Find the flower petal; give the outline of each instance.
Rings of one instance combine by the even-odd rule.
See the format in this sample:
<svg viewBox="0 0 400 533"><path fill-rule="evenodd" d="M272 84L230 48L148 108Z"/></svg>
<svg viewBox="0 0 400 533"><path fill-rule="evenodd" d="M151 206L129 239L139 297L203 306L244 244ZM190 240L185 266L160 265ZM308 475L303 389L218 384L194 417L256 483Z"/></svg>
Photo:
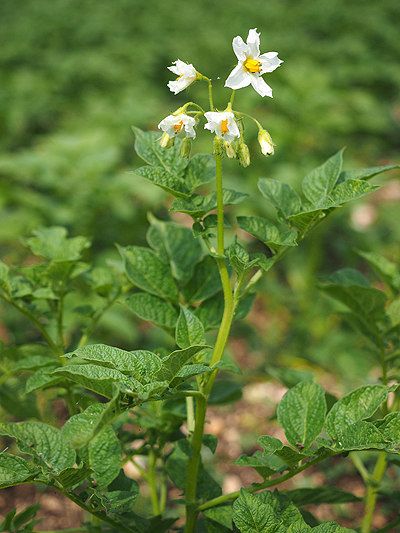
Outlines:
<svg viewBox="0 0 400 533"><path fill-rule="evenodd" d="M242 64L240 62L231 72L225 82L225 86L235 90L246 87L250 84L251 80L251 76L245 70Z"/></svg>
<svg viewBox="0 0 400 533"><path fill-rule="evenodd" d="M168 84L167 85L171 92L173 92L175 95L187 88L187 87L195 80L184 77L179 77L177 80L168 82Z"/></svg>
<svg viewBox="0 0 400 533"><path fill-rule="evenodd" d="M260 96L265 97L263 96L268 96L272 98L272 89L264 80L261 76L252 75L251 78L251 84L252 86Z"/></svg>
<svg viewBox="0 0 400 533"><path fill-rule="evenodd" d="M261 55L260 55L259 59L261 62L262 67L261 68L261 73L271 72L273 71L283 63L283 61L278 58L278 53L276 52L268 52Z"/></svg>
<svg viewBox="0 0 400 533"><path fill-rule="evenodd" d="M258 33L256 28L252 29L250 29L248 35L247 39L247 43L250 55L254 58L258 58L260 54L260 34Z"/></svg>
<svg viewBox="0 0 400 533"><path fill-rule="evenodd" d="M245 60L247 55L249 52L249 48L247 44L243 41L242 37L238 36L236 36L233 40L232 42L232 46L235 54L238 60L241 61Z"/></svg>

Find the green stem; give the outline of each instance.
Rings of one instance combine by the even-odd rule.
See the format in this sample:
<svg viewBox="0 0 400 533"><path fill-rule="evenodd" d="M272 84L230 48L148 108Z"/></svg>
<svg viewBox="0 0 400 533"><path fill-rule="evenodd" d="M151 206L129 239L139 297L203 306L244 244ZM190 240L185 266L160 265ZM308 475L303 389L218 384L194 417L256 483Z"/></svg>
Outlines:
<svg viewBox="0 0 400 533"><path fill-rule="evenodd" d="M160 514L160 510L158 497L158 493L156 472L156 468L157 458L155 454L153 449L149 450L148 462L148 470L147 477L149 485L152 505L153 512L156 516Z"/></svg>
<svg viewBox="0 0 400 533"><path fill-rule="evenodd" d="M194 430L195 424L194 404L193 397L191 396L187 396L186 399L187 419L187 429L190 435Z"/></svg>
<svg viewBox="0 0 400 533"><path fill-rule="evenodd" d="M78 343L77 348L79 348L86 345L97 326L99 321L108 310L115 302L120 295L120 291L118 291L117 294L110 299L103 308L102 308L96 313L94 315L91 323L86 329L82 335Z"/></svg>
<svg viewBox="0 0 400 533"><path fill-rule="evenodd" d="M361 529L361 533L370 533L372 529L372 525L376 504L378 491L382 480L386 470L387 462L387 455L385 451L380 451L378 457L372 476L370 477L365 498L364 516L362 522Z"/></svg>
<svg viewBox="0 0 400 533"><path fill-rule="evenodd" d="M224 296L224 311L210 363L211 367L221 360L229 336L234 314L234 301L230 279L224 257L224 212L222 180L222 160L221 155L215 154L216 166L217 221L217 252L220 257L217 260ZM207 401L217 374L216 369L208 379L201 391L205 395L197 398L196 402L195 425L191 441L191 454L188 464L186 480L186 518L185 533L194 533L198 512L196 508L197 486L198 474L200 465L202 441L207 408Z"/></svg>
<svg viewBox="0 0 400 533"><path fill-rule="evenodd" d="M232 91L229 103L231 108L233 107L234 100L236 91L234 90L232 90Z"/></svg>
<svg viewBox="0 0 400 533"><path fill-rule="evenodd" d="M213 111L214 111L213 95L212 80L207 78L208 88L208 94L210 110Z"/></svg>
<svg viewBox="0 0 400 533"><path fill-rule="evenodd" d="M253 493L266 488L272 487L292 478L303 471L334 455L334 453L328 452L302 465L300 467L274 479L265 481L261 483L252 485L246 489L249 492ZM223 495L208 501L198 507L196 511L203 511L230 501L239 497L241 491L238 491Z"/></svg>

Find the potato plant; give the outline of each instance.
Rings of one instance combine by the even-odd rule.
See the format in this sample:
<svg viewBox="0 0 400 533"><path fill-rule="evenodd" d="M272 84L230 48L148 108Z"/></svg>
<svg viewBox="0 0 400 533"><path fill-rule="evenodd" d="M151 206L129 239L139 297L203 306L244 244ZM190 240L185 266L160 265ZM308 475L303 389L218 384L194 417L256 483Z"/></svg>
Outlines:
<svg viewBox="0 0 400 533"><path fill-rule="evenodd" d="M232 91L223 110L215 107L212 80L179 59L169 68L178 78L167 85L176 95L194 83L204 84L208 95L208 111L196 102L187 102L159 123L160 132L146 132L134 127L136 153L144 162L132 179L145 179L174 197L169 212L185 214L167 220L148 214L147 246L118 246L121 262L110 261L108 268L84 260L90 241L83 236L69 237L64 227L40 228L24 241L31 261L19 267L0 262L0 295L10 311L18 313L36 330L2 347L2 405L8 413L0 425L3 447L0 457L0 486L4 488L28 483L52 487L86 511L83 526L68 531L147 533L169 531L195 532L336 533L348 531L371 532L382 481L389 465L399 464L400 426L398 375L400 324L400 274L397 266L380 256L362 253L380 277L379 289L358 271L344 268L321 281L320 289L338 302L344 318L365 338L380 370L373 380L366 376L364 385L338 399L316 382L305 378L288 390L277 407L277 420L285 434L284 442L268 434L257 437L258 452L238 457L235 464L255 469L261 481L224 495L202 452L216 453L217 437L204 433L208 407L237 400L225 378L238 370L225 351L233 323L246 317L257 293L257 282L335 210L377 189L369 180L394 166L343 171L343 149L305 176L299 193L282 181L260 177L257 191L274 210L275 218L234 214L234 206L243 202L252 213L249 195L223 187L223 164L227 157L246 167L251 157L245 138L247 125L256 124L262 154L272 156L275 148L269 132L252 116L235 107L235 91L250 86L263 97L273 93L262 77L282 64L276 52L260 53L258 31L250 30L246 44L239 36L232 41L238 63L224 84ZM280 484L333 458L353 463L365 483L364 514L351 531L334 522L319 522L304 506L358 501L354 494L331 486L280 491ZM135 345L128 349L91 342L98 323L107 310L118 303L128 307L135 319L159 329L165 344L148 350ZM10 511L1 525L3 531L35 531L37 505L20 512ZM193 142L203 124L210 139L210 153L190 155ZM141 474L138 483L125 473L128 462ZM375 465L370 472L364 460L366 452L374 457Z"/></svg>

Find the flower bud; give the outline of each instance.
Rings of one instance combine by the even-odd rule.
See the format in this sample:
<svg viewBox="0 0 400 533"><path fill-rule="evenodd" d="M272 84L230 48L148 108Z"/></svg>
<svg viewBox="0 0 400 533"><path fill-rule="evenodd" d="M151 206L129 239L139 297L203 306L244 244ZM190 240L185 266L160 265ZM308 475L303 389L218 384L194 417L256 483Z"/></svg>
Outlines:
<svg viewBox="0 0 400 533"><path fill-rule="evenodd" d="M236 156L236 151L232 143L228 142L225 141L224 144L225 151L228 158L235 158Z"/></svg>
<svg viewBox="0 0 400 533"><path fill-rule="evenodd" d="M262 129L260 129L258 135L258 141L260 145L262 153L266 156L275 154L274 153L274 146L275 146L270 135L266 130Z"/></svg>
<svg viewBox="0 0 400 533"><path fill-rule="evenodd" d="M169 133L164 132L161 137L160 140L160 146L163 148L169 148L173 146L174 142L174 138L172 138L167 134Z"/></svg>
<svg viewBox="0 0 400 533"><path fill-rule="evenodd" d="M222 156L223 154L223 142L219 137L215 136L214 139L213 145L214 149L214 155L217 155Z"/></svg>
<svg viewBox="0 0 400 533"><path fill-rule="evenodd" d="M238 146L237 155L239 162L241 166L246 167L250 165L250 155L248 146L242 141L243 142L240 142Z"/></svg>
<svg viewBox="0 0 400 533"><path fill-rule="evenodd" d="M190 157L191 147L191 140L187 137L185 137L182 141L180 149L180 153L181 157L189 158Z"/></svg>

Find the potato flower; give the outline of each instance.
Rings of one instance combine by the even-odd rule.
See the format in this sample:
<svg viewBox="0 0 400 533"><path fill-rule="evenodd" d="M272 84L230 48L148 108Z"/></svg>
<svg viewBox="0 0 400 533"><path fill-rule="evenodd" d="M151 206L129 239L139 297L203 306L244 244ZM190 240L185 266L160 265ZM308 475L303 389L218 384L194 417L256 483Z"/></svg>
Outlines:
<svg viewBox="0 0 400 533"><path fill-rule="evenodd" d="M223 112L206 112L204 115L207 120L207 122L204 127L204 128L214 133L220 138L229 143L235 139L240 137L240 132L237 124L234 118L234 114L228 110Z"/></svg>
<svg viewBox="0 0 400 533"><path fill-rule="evenodd" d="M262 153L266 156L275 154L274 153L274 146L275 146L269 133L265 130L261 129L258 134L258 141L260 145Z"/></svg>
<svg viewBox="0 0 400 533"><path fill-rule="evenodd" d="M175 95L187 88L190 85L197 79L197 72L192 64L188 64L178 59L178 60L172 63L174 64L168 67L167 68L179 77L174 81L170 81L167 85L171 92L173 92Z"/></svg>
<svg viewBox="0 0 400 533"><path fill-rule="evenodd" d="M234 52L238 60L238 64L232 71L225 82L225 86L235 90L246 87L251 84L254 89L262 96L267 96L272 97L272 90L262 77L263 74L274 71L283 61L279 59L277 52L268 52L260 55L260 35L256 29L250 29L248 35L246 44L240 36L235 37L232 44Z"/></svg>

